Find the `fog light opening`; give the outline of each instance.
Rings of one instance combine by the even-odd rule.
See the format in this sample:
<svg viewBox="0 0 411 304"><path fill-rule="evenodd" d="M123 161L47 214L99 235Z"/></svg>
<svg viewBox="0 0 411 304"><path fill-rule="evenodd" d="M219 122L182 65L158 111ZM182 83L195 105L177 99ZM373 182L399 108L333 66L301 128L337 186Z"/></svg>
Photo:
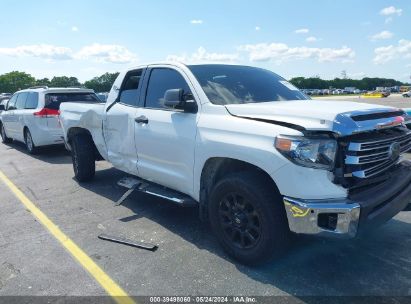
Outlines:
<svg viewBox="0 0 411 304"><path fill-rule="evenodd" d="M335 231L337 227L338 217L338 213L322 213L318 215L318 226L323 229L328 230Z"/></svg>

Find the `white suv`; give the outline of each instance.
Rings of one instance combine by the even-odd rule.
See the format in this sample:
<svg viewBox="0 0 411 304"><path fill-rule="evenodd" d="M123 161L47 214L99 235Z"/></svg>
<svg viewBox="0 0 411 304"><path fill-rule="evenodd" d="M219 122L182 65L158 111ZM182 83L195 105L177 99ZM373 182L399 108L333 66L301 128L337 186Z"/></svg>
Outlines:
<svg viewBox="0 0 411 304"><path fill-rule="evenodd" d="M4 111L0 114L0 124L2 141L6 143L15 140L20 141L25 143L29 153L35 153L37 147L64 143L63 134L59 120L59 110L61 102L78 102L97 103L101 102L96 95L93 90L74 88L50 88L41 86L19 91L15 93L4 107Z"/></svg>

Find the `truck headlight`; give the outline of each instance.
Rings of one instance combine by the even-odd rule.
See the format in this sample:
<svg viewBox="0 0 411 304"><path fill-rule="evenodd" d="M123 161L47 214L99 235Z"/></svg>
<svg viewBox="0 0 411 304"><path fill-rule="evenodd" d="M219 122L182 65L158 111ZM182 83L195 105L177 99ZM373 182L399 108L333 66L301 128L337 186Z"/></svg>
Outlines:
<svg viewBox="0 0 411 304"><path fill-rule="evenodd" d="M322 139L313 139L302 137L292 137L278 136L275 141L275 146L278 151L287 158L296 164L307 167L329 170L332 170L334 166L335 157L337 149L337 144L335 140L326 138Z"/></svg>

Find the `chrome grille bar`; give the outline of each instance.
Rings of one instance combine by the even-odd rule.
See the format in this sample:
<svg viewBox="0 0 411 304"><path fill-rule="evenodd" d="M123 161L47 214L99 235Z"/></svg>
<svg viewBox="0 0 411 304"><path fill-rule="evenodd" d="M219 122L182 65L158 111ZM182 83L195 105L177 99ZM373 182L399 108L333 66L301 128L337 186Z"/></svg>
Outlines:
<svg viewBox="0 0 411 304"><path fill-rule="evenodd" d="M366 151L385 148L389 148L390 145L394 142L405 143L403 142L411 141L411 132L406 135L398 138L391 138L389 141L385 140L381 142L365 143L350 143L349 146L349 150L352 151ZM369 145L374 145L370 147L369 146Z"/></svg>
<svg viewBox="0 0 411 304"><path fill-rule="evenodd" d="M364 142L358 142L354 141L349 143L346 157L345 158L345 163L348 174L352 174L353 177L362 178L368 178L382 173L397 164L401 154L406 152L411 149L411 131L407 130L405 134L403 133L397 136L390 135L388 139L383 133L380 140L376 140ZM393 151L391 147L393 143L399 143L399 156L398 151L393 155Z"/></svg>

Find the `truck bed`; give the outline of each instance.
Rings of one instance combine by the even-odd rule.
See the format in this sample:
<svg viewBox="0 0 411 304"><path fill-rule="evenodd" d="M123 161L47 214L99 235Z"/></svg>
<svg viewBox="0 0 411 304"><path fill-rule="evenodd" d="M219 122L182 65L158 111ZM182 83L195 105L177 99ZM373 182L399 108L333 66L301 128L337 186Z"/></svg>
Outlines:
<svg viewBox="0 0 411 304"><path fill-rule="evenodd" d="M105 108L105 103L62 103L60 109L60 120L63 129L66 145L70 149L67 138L69 132L75 128L80 128L88 130L91 135L96 146L103 158L107 159L107 155L102 129L102 121Z"/></svg>

